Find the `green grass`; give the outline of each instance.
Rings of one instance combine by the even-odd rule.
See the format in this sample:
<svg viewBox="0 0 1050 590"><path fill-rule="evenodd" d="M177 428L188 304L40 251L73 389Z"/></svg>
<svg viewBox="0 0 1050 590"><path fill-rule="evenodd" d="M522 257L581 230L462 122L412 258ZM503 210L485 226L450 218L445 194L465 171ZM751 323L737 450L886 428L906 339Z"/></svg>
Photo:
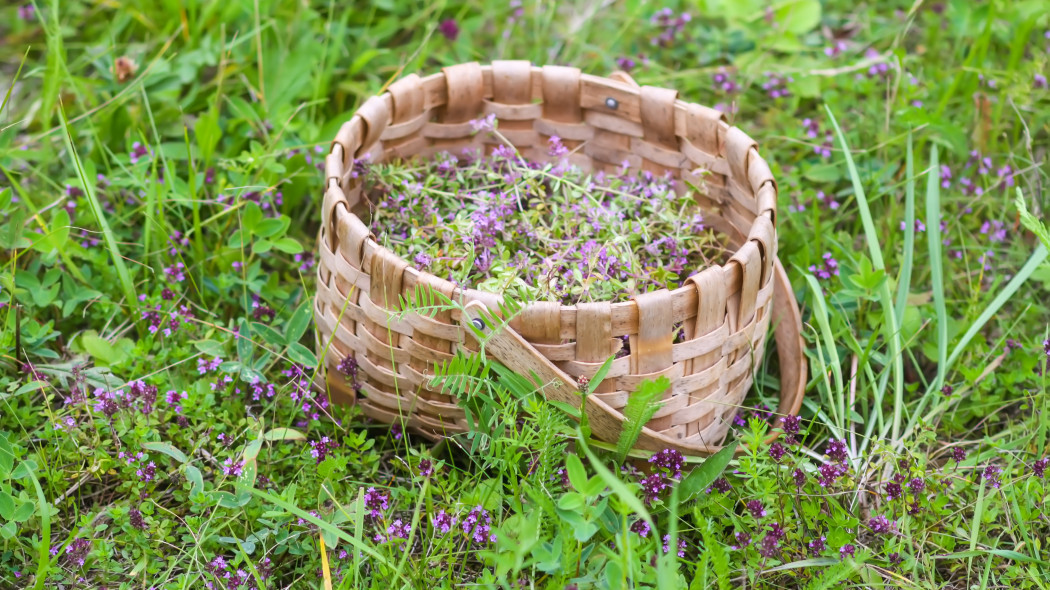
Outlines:
<svg viewBox="0 0 1050 590"><path fill-rule="evenodd" d="M1049 236L1045 227L1050 92L1037 78L1050 68L1050 19L1040 1L854 3L838 0L557 3L465 1L340 3L329 0L162 1L158 2L45 2L0 8L0 557L0 587L198 588L241 579L243 588L499 588L978 587L1046 588L1050 573L1047 485L1036 464L1048 454ZM544 402L529 380L469 355L445 366L446 386L465 395L473 431L436 442L374 422L309 390L318 362L310 312L317 266L311 266L323 189L317 163L356 107L401 75L472 60L519 59L576 66L595 75L617 70L621 56L638 62L630 73L641 84L673 86L684 100L737 109L728 116L759 142L779 185L778 250L802 307L810 375L797 443L787 444L783 458L765 444L769 417L751 406L777 406L776 357L770 352L730 439L740 450L685 462L682 477L649 503L640 482L649 452L620 453L571 419L572 407ZM667 44L652 43L664 30L652 18L663 7L692 16ZM769 97L766 72L792 76L787 97ZM111 68L124 55L138 68L122 83ZM437 27L449 18L461 29L451 41ZM739 88L729 92L713 78L724 71ZM822 275L825 253L837 262L837 274ZM451 301L404 302L446 308Z"/></svg>

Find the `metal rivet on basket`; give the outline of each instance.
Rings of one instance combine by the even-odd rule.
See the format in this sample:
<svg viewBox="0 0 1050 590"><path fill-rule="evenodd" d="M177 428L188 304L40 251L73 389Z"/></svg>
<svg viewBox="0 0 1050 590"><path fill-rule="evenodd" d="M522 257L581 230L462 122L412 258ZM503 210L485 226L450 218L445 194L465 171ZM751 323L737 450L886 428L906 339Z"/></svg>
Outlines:
<svg viewBox="0 0 1050 590"><path fill-rule="evenodd" d="M485 329L486 325L483 319L479 318L473 318L471 321L473 325L477 330L481 331Z"/></svg>
<svg viewBox="0 0 1050 590"><path fill-rule="evenodd" d="M605 105L609 108L614 110L618 108L618 102L614 97L609 97L605 99Z"/></svg>

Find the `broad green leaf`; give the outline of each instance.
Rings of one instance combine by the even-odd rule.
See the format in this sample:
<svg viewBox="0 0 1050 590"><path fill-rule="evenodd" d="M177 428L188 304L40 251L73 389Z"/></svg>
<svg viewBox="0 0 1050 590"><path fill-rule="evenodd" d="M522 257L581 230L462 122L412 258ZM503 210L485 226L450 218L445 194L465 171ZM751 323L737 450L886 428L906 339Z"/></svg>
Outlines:
<svg viewBox="0 0 1050 590"><path fill-rule="evenodd" d="M196 497L199 493L203 492L204 484L201 471L195 465L185 465L185 479L191 483L190 496L192 498Z"/></svg>
<svg viewBox="0 0 1050 590"><path fill-rule="evenodd" d="M283 237L273 241L273 248L281 251L287 254L296 254L301 253L304 249L300 242L293 238L289 237Z"/></svg>
<svg viewBox="0 0 1050 590"><path fill-rule="evenodd" d="M313 316L313 309L312 300L308 299L301 303L287 323L285 330L285 342L290 343L299 342L309 327Z"/></svg>
<svg viewBox="0 0 1050 590"><path fill-rule="evenodd" d="M6 521L10 521L14 515L15 507L15 499L8 493L6 491L0 490L0 520Z"/></svg>
<svg viewBox="0 0 1050 590"><path fill-rule="evenodd" d="M294 362L310 367L317 367L318 363L317 359L313 352L301 344L296 342L289 345L287 353L289 358Z"/></svg>
<svg viewBox="0 0 1050 590"><path fill-rule="evenodd" d="M775 11L775 21L780 29L799 35L809 32L820 24L821 16L821 5L819 0L790 0L781 4Z"/></svg>
<svg viewBox="0 0 1050 590"><path fill-rule="evenodd" d="M684 478L679 486L680 490L680 501L684 503L692 499L706 489L721 475L732 460L740 441L733 441L709 457L698 467L694 469Z"/></svg>
<svg viewBox="0 0 1050 590"><path fill-rule="evenodd" d="M305 435L294 429L281 427L279 428L275 428L270 430L263 435L263 439L267 441L294 440L304 440L306 439Z"/></svg>
<svg viewBox="0 0 1050 590"><path fill-rule="evenodd" d="M570 454L566 456L565 463L567 472L569 479L573 486L578 491L583 491L587 486L588 480L584 466L578 456L574 454Z"/></svg>
<svg viewBox="0 0 1050 590"><path fill-rule="evenodd" d="M166 455L174 459L180 463L185 463L189 458L181 451L169 443L163 442L146 442L141 445L144 449L161 453Z"/></svg>

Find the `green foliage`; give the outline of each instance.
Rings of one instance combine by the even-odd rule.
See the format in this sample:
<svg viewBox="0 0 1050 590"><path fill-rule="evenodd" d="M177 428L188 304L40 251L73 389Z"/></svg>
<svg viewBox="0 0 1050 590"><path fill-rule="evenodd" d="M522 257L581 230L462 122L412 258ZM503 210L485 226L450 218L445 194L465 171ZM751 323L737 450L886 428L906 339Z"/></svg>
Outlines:
<svg viewBox="0 0 1050 590"><path fill-rule="evenodd" d="M108 3L55 0L1 6L0 210L0 587L193 588L239 584L241 588L322 587L320 539L324 541L333 588L433 587L556 588L816 588L893 586L1039 588L1050 576L1045 471L1050 433L1046 341L1050 334L1046 153L1050 123L1045 2L852 3L839 0L702 0L685 4L613 3L466 3L293 1ZM345 405L314 387L348 350L316 347L313 312L340 302L315 298L323 155L357 106L406 72L428 75L454 63L494 58L572 65L599 76L623 67L642 85L674 87L684 101L716 106L759 143L779 186L778 254L800 299L810 377L797 433L780 432L783 455L768 444L781 366L771 342L722 452L676 465L674 456L630 450L665 390L658 379L628 397L620 445L594 440L580 410L546 401L532 375L517 375L485 354L456 349L438 368L401 362L412 350L385 355L371 326L348 308L338 321L368 352L341 377L360 397L398 389L382 399L391 414L399 403L433 404L460 415L471 431L436 442ZM664 254L645 234L660 198L625 207L622 223L603 226L595 241L635 258L646 246ZM463 302L421 287L399 294L394 316L460 317ZM581 204L588 187L557 185L551 169L522 173L534 193L550 188L524 215ZM537 293L512 287L486 316L487 328L503 329ZM468 190L431 181L405 198L439 197L454 214ZM434 379L448 398L404 390L408 369ZM513 284L509 249L495 259L494 288ZM401 248L432 228L422 217L388 245ZM724 203L723 168L711 162L709 201ZM618 360L610 357L581 393L614 397L596 389ZM545 237L557 247L574 230L571 213ZM363 377L364 362L389 370L394 386ZM630 132L631 149L660 149L646 134ZM667 269L655 265L638 279L671 282ZM460 237L469 225L462 214L441 230ZM628 284L617 277L589 289L622 292ZM460 238L440 254L465 254L473 244ZM135 63L126 79L116 75L119 56ZM340 294L362 286L333 282ZM571 149L595 154L595 141ZM732 419L722 406L710 419Z"/></svg>
<svg viewBox="0 0 1050 590"><path fill-rule="evenodd" d="M643 381L629 399L623 411L625 419L617 443L616 453L619 462L623 462L629 452L634 446L643 428L663 405L657 401L672 386L669 380L665 375L657 379Z"/></svg>

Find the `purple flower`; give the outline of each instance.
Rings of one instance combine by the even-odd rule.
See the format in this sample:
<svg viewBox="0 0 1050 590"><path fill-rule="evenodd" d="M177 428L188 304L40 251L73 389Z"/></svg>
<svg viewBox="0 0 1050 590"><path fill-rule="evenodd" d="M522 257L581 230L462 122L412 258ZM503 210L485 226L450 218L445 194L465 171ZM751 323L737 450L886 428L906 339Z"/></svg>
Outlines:
<svg viewBox="0 0 1050 590"><path fill-rule="evenodd" d="M793 480L797 488L801 488L805 485L806 477L804 470L797 468L792 473Z"/></svg>
<svg viewBox="0 0 1050 590"><path fill-rule="evenodd" d="M415 265L422 270L426 270L429 269L432 263L432 259L429 255L424 252L420 252L415 255L414 260Z"/></svg>
<svg viewBox="0 0 1050 590"><path fill-rule="evenodd" d="M245 465L244 461L239 460L234 457L229 457L223 462L222 469L224 475L228 477L240 477L242 474L244 465Z"/></svg>
<svg viewBox="0 0 1050 590"><path fill-rule="evenodd" d="M909 481L907 485L911 489L913 494L917 495L922 493L925 488L926 484L924 480L919 477L915 477Z"/></svg>
<svg viewBox="0 0 1050 590"><path fill-rule="evenodd" d="M660 473L654 473L640 481L641 486L644 494L646 503L651 505L654 502L660 499L660 494L666 489L670 487L664 478Z"/></svg>
<svg viewBox="0 0 1050 590"><path fill-rule="evenodd" d="M651 532L651 528L647 521L643 519L638 519L632 523L629 530L639 535L643 538L647 538L650 532Z"/></svg>
<svg viewBox="0 0 1050 590"><path fill-rule="evenodd" d="M1032 467L1033 475L1039 478L1044 478L1046 468L1050 462L1050 458L1045 457L1034 462Z"/></svg>
<svg viewBox="0 0 1050 590"><path fill-rule="evenodd" d="M387 492L382 490L377 490L373 487L368 487L363 497L365 508L370 511L369 515L374 519L378 519L382 517L382 511L389 509L389 496Z"/></svg>
<svg viewBox="0 0 1050 590"><path fill-rule="evenodd" d="M786 448L782 444L778 442L773 442L770 446L768 450L768 454L774 461L779 463L783 458L786 453Z"/></svg>
<svg viewBox="0 0 1050 590"><path fill-rule="evenodd" d="M826 537L822 535L818 538L812 540L808 542L808 547L813 555L818 555L826 549Z"/></svg>
<svg viewBox="0 0 1050 590"><path fill-rule="evenodd" d="M966 455L966 450L961 447L952 447L952 459L958 464L965 459Z"/></svg>
<svg viewBox="0 0 1050 590"><path fill-rule="evenodd" d="M825 453L829 458L838 463L845 463L848 457L848 451L844 440L838 439L832 439L829 443L825 451Z"/></svg>
<svg viewBox="0 0 1050 590"><path fill-rule="evenodd" d="M846 470L845 465L833 463L822 464L818 469L818 482L821 487L826 488L832 486L840 476L845 475Z"/></svg>
<svg viewBox="0 0 1050 590"><path fill-rule="evenodd" d="M708 491L709 494L712 489L721 493L726 493L732 489L731 483L724 477L721 477L712 482L711 488Z"/></svg>
<svg viewBox="0 0 1050 590"><path fill-rule="evenodd" d="M893 501L899 499L903 496L903 490L900 484L895 482L891 482L886 484L886 495L888 500Z"/></svg>
<svg viewBox="0 0 1050 590"><path fill-rule="evenodd" d="M761 501L757 500L751 500L746 503L746 508L756 520L760 520L762 517L766 516L767 512L764 507Z"/></svg>
<svg viewBox="0 0 1050 590"><path fill-rule="evenodd" d="M628 57L619 57L616 59L617 67L624 72L630 72L636 65L635 61Z"/></svg>
<svg viewBox="0 0 1050 590"><path fill-rule="evenodd" d="M457 517L448 513L442 509L432 518L433 528L443 534L447 534L457 523Z"/></svg>
<svg viewBox="0 0 1050 590"><path fill-rule="evenodd" d="M1040 73L1035 73L1033 79L1033 88L1038 89L1048 89L1048 80L1046 76Z"/></svg>
<svg viewBox="0 0 1050 590"><path fill-rule="evenodd" d="M840 550L840 555L844 560L848 557L853 557L855 553L855 546L851 544L845 544Z"/></svg>
<svg viewBox="0 0 1050 590"><path fill-rule="evenodd" d="M319 441L310 441L311 450L310 451L310 455L315 459L315 463L318 464L325 460L332 450L334 448L340 445L336 442L332 440L327 436L323 436Z"/></svg>
<svg viewBox="0 0 1050 590"><path fill-rule="evenodd" d="M91 550L91 543L89 539L83 538L77 538L68 545L65 550L65 559L69 562L75 564L79 567L83 567L85 563L86 558L89 554Z"/></svg>
<svg viewBox="0 0 1050 590"><path fill-rule="evenodd" d="M421 459L418 464L417 467L419 475L424 478L428 478L432 476L434 472L434 469L432 461L428 459Z"/></svg>
<svg viewBox="0 0 1050 590"><path fill-rule="evenodd" d="M464 533L469 538L477 545L483 545L487 543L496 541L496 535L491 532L491 517L488 512L480 505L472 509L468 515L463 520L461 524L461 528Z"/></svg>
<svg viewBox="0 0 1050 590"><path fill-rule="evenodd" d="M685 462L684 456L678 451L674 449L665 449L650 457L649 461L654 467L665 470L670 477L676 478L681 478L682 474L682 468Z"/></svg>
<svg viewBox="0 0 1050 590"><path fill-rule="evenodd" d="M737 550L743 549L751 544L751 535L745 532L735 532L734 535L737 544L731 547L732 549Z"/></svg>
<svg viewBox="0 0 1050 590"><path fill-rule="evenodd" d="M133 508L128 511L129 523L135 528L144 531L148 531L148 526L144 520L141 511L135 508Z"/></svg>
<svg viewBox="0 0 1050 590"><path fill-rule="evenodd" d="M557 482L564 488L569 488L571 484L567 472L566 468L560 468L551 476L551 480Z"/></svg>
<svg viewBox="0 0 1050 590"><path fill-rule="evenodd" d="M889 520L886 516L880 515L873 518L869 521L869 526L874 533L879 534L885 534L893 532L896 530L896 522Z"/></svg>
<svg viewBox="0 0 1050 590"><path fill-rule="evenodd" d="M21 20L28 21L35 19L35 7L31 4L26 4L18 7L18 16Z"/></svg>
<svg viewBox="0 0 1050 590"><path fill-rule="evenodd" d="M839 276L839 265L830 252L825 252L822 257L823 261L820 266L811 265L808 270L820 280L827 280L834 276Z"/></svg>
<svg viewBox="0 0 1050 590"><path fill-rule="evenodd" d="M497 121L494 113L490 113L487 115L478 119L474 119L469 122L474 133L490 132L495 129Z"/></svg>
<svg viewBox="0 0 1050 590"><path fill-rule="evenodd" d="M772 558L776 556L779 551L779 543L780 539L772 533L767 533L763 538L758 549L760 555L765 558Z"/></svg>
<svg viewBox="0 0 1050 590"><path fill-rule="evenodd" d="M448 39L450 41L454 41L457 39L460 29L457 23L454 19L447 19L438 24L438 32Z"/></svg>
<svg viewBox="0 0 1050 590"><path fill-rule="evenodd" d="M685 557L686 542L682 539L678 539L677 544L678 549L677 554L678 557ZM668 534L663 537L663 542L662 547L665 554L670 553L670 544L671 536L672 535Z"/></svg>
<svg viewBox="0 0 1050 590"><path fill-rule="evenodd" d="M766 80L762 83L762 88L767 91L768 96L774 100L791 96L791 93L787 86L788 83L794 81L791 76L782 76L772 73L766 72Z"/></svg>
<svg viewBox="0 0 1050 590"><path fill-rule="evenodd" d="M993 464L990 464L984 469L982 473L978 475L978 482L982 479L986 481L990 487L998 489L1001 484L1000 477L1002 472L1001 468Z"/></svg>
<svg viewBox="0 0 1050 590"><path fill-rule="evenodd" d="M402 427L399 423L395 423L390 427L390 432L394 440L401 440L403 435L403 431Z"/></svg>
<svg viewBox="0 0 1050 590"><path fill-rule="evenodd" d="M715 85L725 93L733 93L739 90L739 87L731 77L729 72L724 67L720 67L718 71L713 75L712 79Z"/></svg>
<svg viewBox="0 0 1050 590"><path fill-rule="evenodd" d="M410 523L403 523L401 519L395 519L389 526L387 529L387 539L398 539L407 540L411 532L411 527Z"/></svg>

